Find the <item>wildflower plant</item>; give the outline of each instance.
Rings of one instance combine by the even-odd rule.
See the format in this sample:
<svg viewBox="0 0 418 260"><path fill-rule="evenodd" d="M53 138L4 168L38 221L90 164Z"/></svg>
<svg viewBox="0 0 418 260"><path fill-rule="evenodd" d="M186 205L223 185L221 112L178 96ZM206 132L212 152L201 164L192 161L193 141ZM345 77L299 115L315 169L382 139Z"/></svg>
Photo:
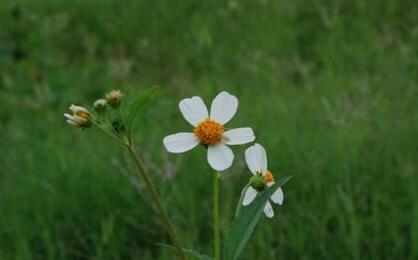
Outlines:
<svg viewBox="0 0 418 260"><path fill-rule="evenodd" d="M211 168L215 170L213 186L213 215L214 257L201 254L194 250L186 249L182 247L179 237L161 200L149 172L144 165L141 155L137 153L133 139L133 125L136 118L143 107L151 101L154 94L154 89L148 89L135 96L129 104L125 104L125 95L119 90L113 90L94 102L91 110L85 107L73 105L69 106L72 114L63 114L70 125L84 129L95 127L110 137L127 150L130 157L135 165L139 176L145 184L159 213L165 228L171 239L172 245L160 244L162 246L175 250L179 259L187 259L189 255L199 259L210 259L221 260L237 259L245 247L263 212L269 218L275 216L271 202L281 205L283 201L283 193L281 186L290 179L290 176L282 177L276 180L267 168L267 155L262 145L256 144L247 149L245 153L246 162L250 171L253 175L244 189L238 202L231 228L221 244L220 213L219 209L221 172L225 171L233 164L234 154L229 146L242 145L253 142L256 138L253 129L248 127L229 129L225 126L235 115L238 109L238 98L224 91L218 94L211 103L210 112L207 108L202 98L196 96L180 100L179 109L183 116L193 127L192 131L179 133L166 136L163 140L163 145L168 152L175 153L182 153L190 150L201 144L207 151L207 161Z"/></svg>

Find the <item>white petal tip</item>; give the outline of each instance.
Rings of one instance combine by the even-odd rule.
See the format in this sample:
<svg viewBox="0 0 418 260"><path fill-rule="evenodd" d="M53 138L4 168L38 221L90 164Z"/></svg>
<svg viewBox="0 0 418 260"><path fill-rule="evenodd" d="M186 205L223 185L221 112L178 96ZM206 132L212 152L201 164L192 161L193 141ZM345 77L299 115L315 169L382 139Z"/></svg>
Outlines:
<svg viewBox="0 0 418 260"><path fill-rule="evenodd" d="M234 155L232 151L229 147L224 144L218 144L220 145L213 146L209 146L208 149L208 154L207 156L209 164L212 168L218 171L223 171L229 168L232 164L234 159Z"/></svg>
<svg viewBox="0 0 418 260"><path fill-rule="evenodd" d="M265 217L272 218L274 217L274 213L271 203L268 201L264 208L264 210L263 210L265 215L267 216Z"/></svg>
<svg viewBox="0 0 418 260"><path fill-rule="evenodd" d="M209 114L206 106L204 102L201 97L195 96L194 97L182 99L179 103L179 108L184 117L191 125L196 126L201 122L208 118Z"/></svg>
<svg viewBox="0 0 418 260"><path fill-rule="evenodd" d="M234 96L225 91L223 91L217 95L214 99L211 106L210 116L213 120L217 121L222 124L225 124L232 119L235 114L236 114L238 106L238 99Z"/></svg>
<svg viewBox="0 0 418 260"><path fill-rule="evenodd" d="M193 133L179 133L167 136L163 139L163 143L165 147L166 150L171 153L182 153L192 149L193 148L199 144L198 140L196 138Z"/></svg>
<svg viewBox="0 0 418 260"><path fill-rule="evenodd" d="M270 199L276 204L281 205L283 204L284 196L282 188L278 188L273 194Z"/></svg>
<svg viewBox="0 0 418 260"><path fill-rule="evenodd" d="M252 203L253 199L254 200L258 193L253 187L249 186L245 192L242 204L244 205L242 206L247 206Z"/></svg>

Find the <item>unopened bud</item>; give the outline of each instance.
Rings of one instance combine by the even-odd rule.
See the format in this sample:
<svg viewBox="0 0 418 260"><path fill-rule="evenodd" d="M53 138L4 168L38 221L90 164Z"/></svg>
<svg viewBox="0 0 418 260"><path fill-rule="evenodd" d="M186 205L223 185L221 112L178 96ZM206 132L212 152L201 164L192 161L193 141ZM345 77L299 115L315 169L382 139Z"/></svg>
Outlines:
<svg viewBox="0 0 418 260"><path fill-rule="evenodd" d="M97 99L99 100L95 101L93 106L95 111L100 114L102 114L106 112L108 104L106 100L104 99Z"/></svg>
<svg viewBox="0 0 418 260"><path fill-rule="evenodd" d="M116 109L120 107L122 103L124 95L120 90L113 90L108 93L107 93L105 97L107 102L109 106L115 109Z"/></svg>
<svg viewBox="0 0 418 260"><path fill-rule="evenodd" d="M86 128L90 127L91 123L91 119L89 111L83 107L74 105L71 105L70 108L73 114L71 115L67 113L63 115L66 117L68 123L73 126L77 127Z"/></svg>
<svg viewBox="0 0 418 260"><path fill-rule="evenodd" d="M121 120L117 119L115 119L112 123L112 127L115 132L120 133L125 132L126 129L125 126Z"/></svg>

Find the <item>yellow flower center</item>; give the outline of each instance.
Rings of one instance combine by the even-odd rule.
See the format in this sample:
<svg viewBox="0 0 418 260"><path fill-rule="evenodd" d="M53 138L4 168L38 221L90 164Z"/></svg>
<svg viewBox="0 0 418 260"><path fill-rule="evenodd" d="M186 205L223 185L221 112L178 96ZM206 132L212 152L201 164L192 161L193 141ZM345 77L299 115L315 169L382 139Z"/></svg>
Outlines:
<svg viewBox="0 0 418 260"><path fill-rule="evenodd" d="M219 123L208 118L202 122L194 129L194 133L197 138L199 139L202 144L207 145L214 145L222 141L223 137L223 134L225 130L223 125Z"/></svg>
<svg viewBox="0 0 418 260"><path fill-rule="evenodd" d="M264 180L268 183L270 182L274 182L274 178L272 174L268 169L264 174L263 176Z"/></svg>
<svg viewBox="0 0 418 260"><path fill-rule="evenodd" d="M74 115L84 118L88 118L89 117L89 113L86 111L82 110L78 110L76 111L75 111Z"/></svg>

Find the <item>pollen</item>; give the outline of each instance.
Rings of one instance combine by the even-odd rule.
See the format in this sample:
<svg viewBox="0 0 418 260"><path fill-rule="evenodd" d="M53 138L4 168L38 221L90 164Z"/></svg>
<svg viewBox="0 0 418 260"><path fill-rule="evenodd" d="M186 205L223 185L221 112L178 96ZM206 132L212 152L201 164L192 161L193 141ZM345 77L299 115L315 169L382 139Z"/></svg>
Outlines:
<svg viewBox="0 0 418 260"><path fill-rule="evenodd" d="M263 177L266 182L266 183L273 182L274 182L274 178L271 172L267 170L264 174Z"/></svg>
<svg viewBox="0 0 418 260"><path fill-rule="evenodd" d="M194 133L197 138L199 139L202 144L207 145L214 145L222 141L223 137L223 134L225 130L223 125L217 122L210 119L206 119L206 120L202 122L194 129Z"/></svg>

